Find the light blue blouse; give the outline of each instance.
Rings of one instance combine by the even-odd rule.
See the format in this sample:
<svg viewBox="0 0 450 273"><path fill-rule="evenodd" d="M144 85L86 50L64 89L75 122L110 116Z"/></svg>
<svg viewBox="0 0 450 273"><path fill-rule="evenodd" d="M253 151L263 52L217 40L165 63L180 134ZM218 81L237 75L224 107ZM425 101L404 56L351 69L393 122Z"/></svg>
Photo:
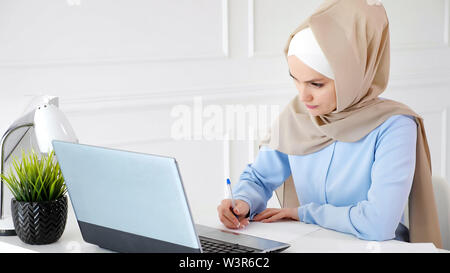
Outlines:
<svg viewBox="0 0 450 273"><path fill-rule="evenodd" d="M240 180L233 188L234 198L246 201L250 207L250 220L257 214L264 210L274 191L292 174L300 206L297 211L300 221L351 234L366 240L387 240L395 238L395 231L403 219L403 214L409 195L415 170L417 125L413 117L405 115L396 115L391 117L359 141L351 143L337 141L310 155L288 155L264 146L260 150L253 164L248 164L241 175Z"/></svg>

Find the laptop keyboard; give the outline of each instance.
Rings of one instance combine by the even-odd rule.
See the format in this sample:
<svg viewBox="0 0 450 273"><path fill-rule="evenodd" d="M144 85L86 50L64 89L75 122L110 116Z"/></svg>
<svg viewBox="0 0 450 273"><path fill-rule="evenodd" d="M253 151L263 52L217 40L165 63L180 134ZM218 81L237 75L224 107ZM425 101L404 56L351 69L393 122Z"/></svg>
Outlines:
<svg viewBox="0 0 450 273"><path fill-rule="evenodd" d="M237 244L230 243L216 240L209 238L201 236L199 236L199 237L203 252L208 253L254 253L259 251L256 249Z"/></svg>

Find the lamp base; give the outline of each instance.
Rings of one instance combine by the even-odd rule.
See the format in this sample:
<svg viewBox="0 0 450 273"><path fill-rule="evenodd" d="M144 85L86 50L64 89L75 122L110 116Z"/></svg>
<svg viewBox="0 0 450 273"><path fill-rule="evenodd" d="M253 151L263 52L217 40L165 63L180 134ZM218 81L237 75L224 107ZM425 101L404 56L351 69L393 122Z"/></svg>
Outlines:
<svg viewBox="0 0 450 273"><path fill-rule="evenodd" d="M17 235L15 229L11 230L6 230L0 229L0 236L15 236Z"/></svg>
<svg viewBox="0 0 450 273"><path fill-rule="evenodd" d="M14 227L12 217L8 215L6 215L2 218L0 218L0 236L15 236L17 235Z"/></svg>

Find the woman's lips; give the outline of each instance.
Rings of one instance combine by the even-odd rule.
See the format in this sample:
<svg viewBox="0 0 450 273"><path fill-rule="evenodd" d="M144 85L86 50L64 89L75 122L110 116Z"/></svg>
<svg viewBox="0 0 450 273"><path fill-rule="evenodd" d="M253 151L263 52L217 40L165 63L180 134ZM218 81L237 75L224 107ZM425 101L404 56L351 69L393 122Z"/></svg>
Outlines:
<svg viewBox="0 0 450 273"><path fill-rule="evenodd" d="M306 105L306 107L310 109L314 109L318 107L319 106L314 106Z"/></svg>

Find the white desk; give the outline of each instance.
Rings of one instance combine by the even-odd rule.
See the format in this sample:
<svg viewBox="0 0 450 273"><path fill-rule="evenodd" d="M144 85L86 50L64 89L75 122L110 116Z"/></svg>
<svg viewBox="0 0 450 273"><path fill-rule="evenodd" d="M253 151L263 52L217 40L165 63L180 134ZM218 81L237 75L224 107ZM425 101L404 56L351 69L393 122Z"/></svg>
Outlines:
<svg viewBox="0 0 450 273"><path fill-rule="evenodd" d="M408 243L395 240L384 241L382 242L361 240L352 235L334 231L317 226L295 221L283 221L279 222L269 223L254 222L250 223L249 226L241 230L228 230L241 233L258 236L287 243L292 246L285 250L286 253L330 253L342 252L347 253L436 253L441 252L446 253L450 253L450 251L435 248L433 243ZM215 221L201 223L212 227L224 229L224 226Z"/></svg>
<svg viewBox="0 0 450 273"><path fill-rule="evenodd" d="M412 244L393 240L381 242L377 242L360 240L353 236L325 229L319 226L306 224L301 222L291 221L282 221L284 222L268 223L252 222L249 226L242 230L232 230L234 231L267 238L292 244L285 252L446 252L450 252L435 248L433 244ZM84 242L77 224L71 205L69 205L69 212L65 230L60 240L55 243L47 245L29 245L22 242L17 236L9 237L0 237L0 252L50 252L54 253L67 252L110 252L110 251L88 243ZM213 215L197 221L201 224L219 228L225 228L219 221L217 215Z"/></svg>

